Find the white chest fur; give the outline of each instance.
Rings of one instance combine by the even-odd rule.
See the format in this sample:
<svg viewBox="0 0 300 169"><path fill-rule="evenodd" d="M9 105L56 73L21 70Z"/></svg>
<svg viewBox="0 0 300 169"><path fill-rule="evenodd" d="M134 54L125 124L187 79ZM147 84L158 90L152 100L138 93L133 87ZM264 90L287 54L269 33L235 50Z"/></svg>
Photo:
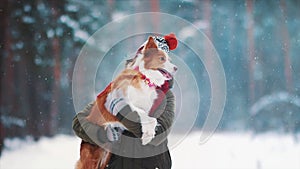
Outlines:
<svg viewBox="0 0 300 169"><path fill-rule="evenodd" d="M157 125L157 121L155 118L148 116L148 114L154 102L154 101L157 97L157 93L155 89L155 87L149 87L147 83L142 82L141 84L141 88L134 88L133 86L129 86L127 89L127 103L130 105L131 109L137 112L140 118L140 120L142 127L142 144L145 145L149 143L155 135L155 129Z"/></svg>
<svg viewBox="0 0 300 169"><path fill-rule="evenodd" d="M119 96L118 91L113 91L109 95L109 97L116 99L120 97L124 98L126 103L130 106L132 110L137 112L140 118L140 122L142 127L142 144L145 145L147 144L154 138L155 134L155 129L157 125L157 119L149 116L148 115L153 105L155 100L158 96L155 86L150 86L143 80L138 83L140 83L138 88L135 87L130 85L127 87L126 91L123 96ZM160 82L158 82L156 76L152 74L149 78L151 82L156 82L161 83L164 81ZM110 107L107 102L106 104L106 108Z"/></svg>
<svg viewBox="0 0 300 169"><path fill-rule="evenodd" d="M136 88L132 86L128 86L127 91L127 102L131 107L134 110L139 111L140 109L144 111L145 112L149 112L153 104L155 99L157 98L157 94L155 88L156 87L149 87L146 83L142 82L141 84L141 88Z"/></svg>

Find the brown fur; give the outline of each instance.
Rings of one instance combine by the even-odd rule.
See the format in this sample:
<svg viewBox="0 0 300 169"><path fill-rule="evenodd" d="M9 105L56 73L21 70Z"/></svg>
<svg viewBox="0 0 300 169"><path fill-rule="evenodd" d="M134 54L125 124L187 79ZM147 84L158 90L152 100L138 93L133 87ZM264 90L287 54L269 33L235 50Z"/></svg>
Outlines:
<svg viewBox="0 0 300 169"><path fill-rule="evenodd" d="M125 87L131 85L136 88L140 88L140 84L142 80L142 74L137 71L129 69L125 69L123 72L98 95L96 102L92 108L91 112L87 118L87 120L93 123L104 127L106 123L113 122L118 122L117 118L108 111L104 105L106 101L106 98L111 91L116 89L120 89L125 90ZM77 169L99 169L104 169L108 162L110 158L110 152L99 146L90 144L82 141L80 151L80 159L77 164ZM109 149L109 143L105 144L107 145L102 145Z"/></svg>
<svg viewBox="0 0 300 169"><path fill-rule="evenodd" d="M106 98L110 92L116 89L120 89L125 93L126 88L130 85L136 88L140 88L140 83L143 82L143 75L139 72L135 70L130 69L126 69L111 83L98 95L94 105L87 119L89 121L100 126L105 127L106 124L110 122L118 122L118 119L107 110L105 106ZM111 153L105 149L108 149L109 149L109 143L102 146L102 147L85 142L82 141L80 151L80 158L78 162L76 168L79 169L104 169L109 161ZM162 57L166 57L163 52L158 50L156 45L152 37L150 37L146 46L145 47L144 57L145 63L145 68L152 69L157 69L156 65L162 64L165 61L160 58ZM102 148L103 146L106 148Z"/></svg>
<svg viewBox="0 0 300 169"><path fill-rule="evenodd" d="M147 69L157 69L161 67L166 62L167 58L165 55L165 53L163 51L159 50L158 49L155 43L153 38L150 37L148 41L150 43L147 43L146 48L148 50L145 50L144 55L145 56L144 58L145 66L143 66Z"/></svg>
<svg viewBox="0 0 300 169"><path fill-rule="evenodd" d="M109 160L111 155L110 152L96 145L93 145L89 143L82 141L80 151L80 159L77 164L76 168L79 169L104 169Z"/></svg>

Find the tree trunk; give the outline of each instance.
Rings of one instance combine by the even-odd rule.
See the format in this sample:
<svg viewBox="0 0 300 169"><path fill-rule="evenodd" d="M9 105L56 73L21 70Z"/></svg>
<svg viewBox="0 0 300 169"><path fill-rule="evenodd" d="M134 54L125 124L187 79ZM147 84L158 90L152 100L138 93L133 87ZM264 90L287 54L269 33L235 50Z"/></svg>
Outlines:
<svg viewBox="0 0 300 169"><path fill-rule="evenodd" d="M10 11L12 6L10 2L8 1L4 1L6 2L1 3L1 9L5 9L3 11L3 15L1 15L1 32L3 39L1 37L1 45L3 45L4 51L0 52L4 55L1 55L1 96L0 102L1 106L0 119L0 131L1 129L0 138L0 151L2 150L4 142L3 141L5 137L6 134L4 129L5 127L2 122L4 116L8 116L11 115L13 107L12 108L13 96L13 85L14 69L13 60L12 62L13 57L13 53L11 47L12 43L12 39L9 29L10 31Z"/></svg>
<svg viewBox="0 0 300 169"><path fill-rule="evenodd" d="M157 16L159 15L152 15L152 17L153 29L155 33L161 33L159 32L160 18ZM152 0L150 1L151 5L151 12L159 12L160 10L159 0Z"/></svg>
<svg viewBox="0 0 300 169"><path fill-rule="evenodd" d="M212 37L211 22L211 1L209 0L205 0L203 6L203 13L204 21L205 21L207 26L205 30L204 31L206 35L210 41L210 42L206 40L205 42L204 40L204 53L205 57L204 62L206 63L203 63L207 66L206 68L208 72L213 71L214 68L212 66L211 59L209 59L212 54L212 47L213 41Z"/></svg>
<svg viewBox="0 0 300 169"><path fill-rule="evenodd" d="M211 42L212 40L211 25L211 1L209 0L205 0L203 6L204 10L203 8L204 14L203 12L205 22L207 23L207 27L205 31L206 36L210 39Z"/></svg>
<svg viewBox="0 0 300 169"><path fill-rule="evenodd" d="M3 60L3 68L1 65L1 69L3 69L3 75L1 79L1 85L2 83L1 90L1 102L7 111L5 112L8 113L13 110L12 109L12 105L13 99L12 101L13 95L13 88L14 82L13 84L14 71L13 56L13 52L11 48L12 42L12 40L9 27L10 23L10 19L9 15L10 13L11 5L8 1L5 3L7 7L2 9L8 9L3 11L5 11L4 17L4 42L3 40L4 48L4 57L1 57L1 60Z"/></svg>
<svg viewBox="0 0 300 169"><path fill-rule="evenodd" d="M54 60L53 74L52 93L52 97L50 111L50 124L49 130L50 128L49 134L52 135L56 134L58 127L58 116L60 97L60 77L61 73L60 60L60 43L59 38L55 35L52 40L52 48ZM58 11L58 3L55 1L53 1L52 4L52 18L54 22L56 22L58 18L59 14Z"/></svg>
<svg viewBox="0 0 300 169"><path fill-rule="evenodd" d="M4 102L4 100L6 100L4 93L8 90L4 90L6 89L5 82L6 84L5 77L5 66L4 61L5 63L5 57L3 57L5 54L3 50L4 49L1 49L0 68L1 72L0 91L0 110L1 108L0 115L0 155L1 157L1 153L4 147L4 143L5 133L4 126L2 120L3 114L4 116L2 109L3 111L5 105ZM9 15L8 11L9 9L8 2L9 1L5 0L0 4L0 9L4 9L2 15L0 15L0 20L2 21L0 24L0 36L4 38L0 38L0 44L2 47L3 45L6 53L7 51L6 40L9 30L8 26L9 18L8 20Z"/></svg>
<svg viewBox="0 0 300 169"><path fill-rule="evenodd" d="M253 1L251 0L246 0L247 14L248 25L247 32L247 37L248 49L249 65L248 69L249 71L249 89L250 105L252 105L254 103L255 99L255 83L254 79L255 57L254 36L253 31L254 27L253 12Z"/></svg>
<svg viewBox="0 0 300 169"><path fill-rule="evenodd" d="M287 20L287 13L286 2L283 0L281 0L280 3L280 7L282 11L282 15L283 15L281 23L281 34L283 42L282 46L284 53L284 69L286 84L286 88L288 92L292 92L293 88L293 83L292 74L292 70L291 72L292 67L290 57L290 51L289 53L290 47L290 43L289 33L286 22Z"/></svg>

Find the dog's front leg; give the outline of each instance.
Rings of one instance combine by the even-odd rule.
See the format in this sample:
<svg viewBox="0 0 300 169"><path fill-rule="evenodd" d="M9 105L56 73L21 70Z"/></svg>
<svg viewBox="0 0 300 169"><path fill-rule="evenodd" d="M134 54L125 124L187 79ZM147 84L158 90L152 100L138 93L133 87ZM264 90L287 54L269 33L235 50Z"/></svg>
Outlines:
<svg viewBox="0 0 300 169"><path fill-rule="evenodd" d="M150 117L143 111L137 111L140 117L142 129L142 135L141 140L142 138L142 144L145 145L147 144L154 138L155 134L155 129L157 125L157 119L152 117Z"/></svg>

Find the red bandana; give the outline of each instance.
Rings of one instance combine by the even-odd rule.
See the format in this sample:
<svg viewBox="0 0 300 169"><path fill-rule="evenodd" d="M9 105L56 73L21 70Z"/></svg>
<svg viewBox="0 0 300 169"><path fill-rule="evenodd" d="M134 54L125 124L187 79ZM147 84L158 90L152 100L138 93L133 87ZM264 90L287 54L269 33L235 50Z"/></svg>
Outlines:
<svg viewBox="0 0 300 169"><path fill-rule="evenodd" d="M156 91L158 95L158 96L155 100L152 106L151 110L150 110L148 115L152 117L153 117L156 110L160 105L163 101L165 97L165 95L169 89L169 83L168 81L164 81L166 82L160 87L156 87Z"/></svg>
<svg viewBox="0 0 300 169"><path fill-rule="evenodd" d="M164 99L165 97L165 95L169 89L169 83L168 81L164 81L166 82L160 87L156 87L156 91L158 95L158 96L155 100L150 110L148 115L152 117L154 116L154 113L156 110L160 105ZM102 96L102 95L106 93L105 92L109 90L109 88L111 88L112 83L108 83L110 84L97 96L98 98Z"/></svg>
<svg viewBox="0 0 300 169"><path fill-rule="evenodd" d="M156 91L158 95L158 96L155 100L152 106L148 115L151 116L153 116L155 111L159 106L161 104L165 97L165 95L169 89L169 83L168 81L164 81L166 82L160 87L156 85L152 82L151 82L149 78L148 78L144 75L143 74L142 78L149 86L150 87L156 87ZM134 70L139 71L139 67L135 67L137 68L134 68Z"/></svg>

